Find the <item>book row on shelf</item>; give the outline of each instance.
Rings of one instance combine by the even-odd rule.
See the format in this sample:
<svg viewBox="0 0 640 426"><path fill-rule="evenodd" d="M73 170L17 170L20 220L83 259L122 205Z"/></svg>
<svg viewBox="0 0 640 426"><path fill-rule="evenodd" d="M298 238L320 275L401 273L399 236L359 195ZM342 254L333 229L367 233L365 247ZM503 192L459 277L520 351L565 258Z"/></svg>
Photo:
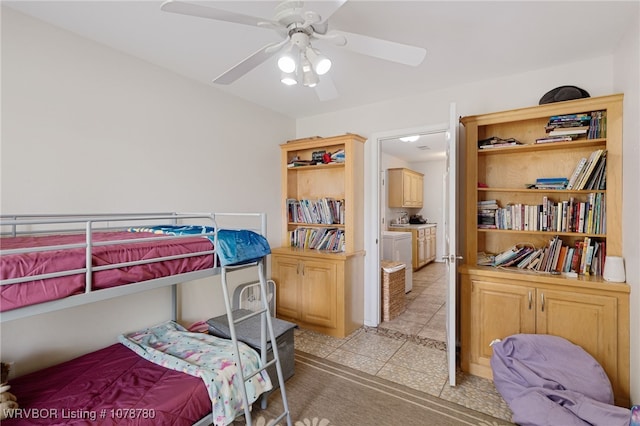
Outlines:
<svg viewBox="0 0 640 426"><path fill-rule="evenodd" d="M606 138L606 111L594 111L583 113L551 116L545 128L546 137L536 139L536 143L543 143L569 141L582 138L591 139Z"/></svg>
<svg viewBox="0 0 640 426"><path fill-rule="evenodd" d="M606 189L606 162L607 154L605 149L598 149L590 154L589 158L583 157L579 160L567 184L567 189L580 190L602 190Z"/></svg>
<svg viewBox="0 0 640 426"><path fill-rule="evenodd" d="M546 135L535 140L536 144L573 141L579 139L598 139L606 137L606 111L594 111L583 113L551 116L544 128ZM518 145L522 145L524 143L512 137L508 138L503 138L496 136L492 136L488 138L478 140L478 148L482 150L508 147Z"/></svg>
<svg viewBox="0 0 640 426"><path fill-rule="evenodd" d="M310 249L333 252L343 252L345 248L345 240L344 231L336 228L309 228L299 227L289 233L290 237L290 247Z"/></svg>
<svg viewBox="0 0 640 426"><path fill-rule="evenodd" d="M541 204L535 205L516 203L501 207L496 200L478 201L478 229L501 229L506 230L529 231L566 232L595 234L606 234L606 199L603 193L589 193L585 202L577 201L572 197L568 200L555 202L544 196Z"/></svg>
<svg viewBox="0 0 640 426"><path fill-rule="evenodd" d="M531 184L525 185L531 189L551 189L560 190L564 189L571 190L606 190L606 164L607 152L602 148L591 153L589 157L582 157L576 165L570 177L551 177L537 178L535 184Z"/></svg>
<svg viewBox="0 0 640 426"><path fill-rule="evenodd" d="M496 255L488 255L481 252L478 257L478 264L497 267L512 267L518 269L555 273L573 273L584 275L602 276L606 254L606 245L604 241L595 240L586 236L584 240L576 241L573 246L564 245L560 237L556 235L545 247L538 248L528 245L516 245L503 252Z"/></svg>
<svg viewBox="0 0 640 426"><path fill-rule="evenodd" d="M289 222L296 223L321 224L344 224L345 217L344 212L344 208L345 204L344 200L338 200L331 198L322 198L316 201L305 199L298 200L294 199L287 199L287 206Z"/></svg>

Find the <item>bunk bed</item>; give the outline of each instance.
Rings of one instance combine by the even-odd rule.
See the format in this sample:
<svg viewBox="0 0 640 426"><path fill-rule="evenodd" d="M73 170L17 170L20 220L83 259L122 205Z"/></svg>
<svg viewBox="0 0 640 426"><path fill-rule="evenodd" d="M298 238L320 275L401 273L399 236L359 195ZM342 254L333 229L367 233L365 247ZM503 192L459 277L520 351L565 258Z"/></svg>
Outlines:
<svg viewBox="0 0 640 426"><path fill-rule="evenodd" d="M11 381L11 392L18 396L19 417L2 421L8 425L27 421L31 424L85 424L89 423L112 424L227 424L244 411L250 426L249 403L271 388L269 377L264 370L265 358L232 336L232 341L186 330L177 323L177 284L221 274L224 297L228 298L226 275L228 271L256 266L263 282L266 267L264 259L270 252L266 237L266 215L262 213L209 213L203 214L155 213L151 214L68 215L49 216L37 215L0 217L0 322L4 323L21 318L162 287L170 286L173 300L171 320L164 324L120 336L119 343ZM223 392L213 385L214 379L229 388ZM218 228L218 221L233 223L234 227ZM230 301L225 300L226 312L231 316ZM239 377L243 384L238 388L234 375ZM193 348L198 352L194 362ZM290 424L288 408L285 413Z"/></svg>

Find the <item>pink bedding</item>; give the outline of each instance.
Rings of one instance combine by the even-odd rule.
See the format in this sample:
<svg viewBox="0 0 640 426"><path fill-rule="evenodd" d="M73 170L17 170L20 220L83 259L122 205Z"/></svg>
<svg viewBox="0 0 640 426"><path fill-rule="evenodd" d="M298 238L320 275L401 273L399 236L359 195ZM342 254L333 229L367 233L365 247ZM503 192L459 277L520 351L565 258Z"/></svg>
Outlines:
<svg viewBox="0 0 640 426"><path fill-rule="evenodd" d="M120 343L37 372L11 380L11 391L17 398L23 419L2 420L2 426L25 425L86 425L90 424L111 425L119 424L136 425L190 425L211 412L211 402L202 379L162 367L144 359Z"/></svg>
<svg viewBox="0 0 640 426"><path fill-rule="evenodd" d="M155 241L93 247L93 266L98 266L152 258L211 250L213 245L207 238L197 237L174 239L167 237L167 241ZM0 312L25 306L63 298L71 295L83 293L85 289L85 274L78 274L69 276L0 286ZM93 289L101 289L210 268L213 266L213 255L206 255L95 272L93 274ZM81 268L85 267L85 248L39 252L1 256L0 261L0 280ZM55 245L81 243L85 242L84 234L60 235L4 238L0 239L2 249L51 246ZM109 232L95 232L93 236L93 242L155 237L160 235L148 233Z"/></svg>

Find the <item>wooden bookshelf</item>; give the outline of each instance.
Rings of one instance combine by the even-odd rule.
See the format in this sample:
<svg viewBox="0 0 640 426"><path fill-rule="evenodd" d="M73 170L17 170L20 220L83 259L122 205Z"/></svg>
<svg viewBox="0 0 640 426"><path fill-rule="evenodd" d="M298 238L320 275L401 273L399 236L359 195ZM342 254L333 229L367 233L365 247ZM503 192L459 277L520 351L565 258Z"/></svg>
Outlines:
<svg viewBox="0 0 640 426"><path fill-rule="evenodd" d="M290 141L281 145L281 195L282 217L282 247L272 249L272 276L277 286L277 317L297 323L302 327L337 337L344 337L361 326L364 319L364 146L365 138L354 134L325 138L312 138ZM344 213L340 223L326 224L290 220L287 200L319 200L324 198L344 201ZM339 251L318 250L304 245L292 247L291 234L301 229L316 231L335 229L343 233L344 243ZM321 152L332 154L344 150L344 162L306 164ZM303 165L289 167L296 159Z"/></svg>
<svg viewBox="0 0 640 426"><path fill-rule="evenodd" d="M461 367L467 372L490 378L492 374L489 362L491 356L490 341L518 333L537 333L559 335L579 345L593 356L604 368L612 383L617 404L627 406L629 401L629 285L604 282L601 276L568 274L558 275L514 268L499 268L477 265L478 253L499 253L514 245L525 243L540 248L557 234L565 245L571 246L587 237L606 243L606 255L622 256L622 94L555 103L461 118L465 131L466 169L464 226L466 239L464 256L465 264L461 266ZM597 193L606 200L606 232L597 233L479 228L477 202L495 199L501 207L516 203L536 205L545 197L558 203L572 198L583 202L592 193ZM607 150L606 188L597 190L527 189L526 185L541 177L570 177L579 160L597 149ZM594 112L606 111L606 137L537 144L536 139L545 137L545 128L551 116ZM484 149L478 148L478 141L492 137L517 138L523 145Z"/></svg>

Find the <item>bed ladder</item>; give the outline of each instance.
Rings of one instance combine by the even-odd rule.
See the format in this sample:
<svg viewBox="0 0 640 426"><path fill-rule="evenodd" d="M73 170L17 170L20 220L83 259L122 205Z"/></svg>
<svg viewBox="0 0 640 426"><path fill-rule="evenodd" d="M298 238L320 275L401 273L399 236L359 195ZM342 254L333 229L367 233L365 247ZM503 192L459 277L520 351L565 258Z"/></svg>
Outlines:
<svg viewBox="0 0 640 426"><path fill-rule="evenodd" d="M239 318L234 318L226 277L228 271L238 268L246 267L248 265L232 266L222 266L221 278L230 335L234 346L234 359L239 368L239 375L242 382L241 390L244 402L244 410L246 425L252 426L251 406L248 402L246 383L251 378L275 364L283 407L283 412L269 424L274 425L285 417L288 426L292 426L290 413L287 400L282 369L268 304L265 257L256 262L258 270L262 305L261 309ZM261 316L261 353L262 367L247 377L244 376L236 332L234 325L259 315ZM267 363L267 344L268 340L271 344L273 359ZM262 409L266 408L266 400L262 398Z"/></svg>

